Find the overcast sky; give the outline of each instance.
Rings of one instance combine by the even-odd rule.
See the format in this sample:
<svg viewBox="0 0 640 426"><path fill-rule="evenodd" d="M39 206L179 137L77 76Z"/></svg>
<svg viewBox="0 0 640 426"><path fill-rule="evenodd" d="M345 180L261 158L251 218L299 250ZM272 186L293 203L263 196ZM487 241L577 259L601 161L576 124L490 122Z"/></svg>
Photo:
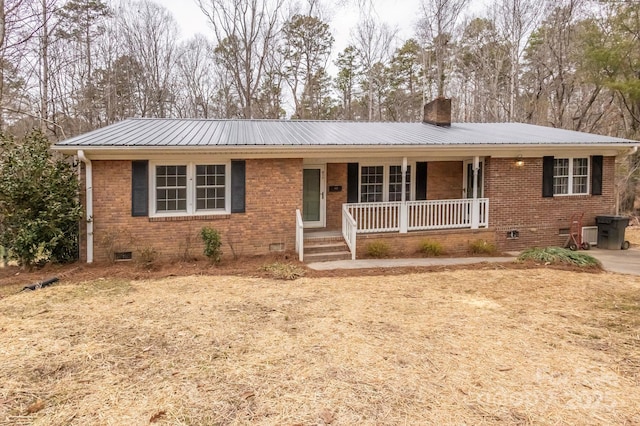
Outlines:
<svg viewBox="0 0 640 426"><path fill-rule="evenodd" d="M421 14L421 0L373 0L375 11L380 21L385 22L393 28L398 28L400 40L404 40L414 35L416 23ZM198 32L211 37L212 31L205 16L198 7L195 0L154 0L171 11L180 26L182 38L188 38ZM342 51L349 43L351 29L358 23L360 14L358 8L353 6L332 6L327 9L326 18L329 22L335 38L334 53ZM472 0L476 12L480 10L483 0ZM325 4L331 3L335 4L346 3L348 1L329 0ZM357 3L355 0L349 3Z"/></svg>

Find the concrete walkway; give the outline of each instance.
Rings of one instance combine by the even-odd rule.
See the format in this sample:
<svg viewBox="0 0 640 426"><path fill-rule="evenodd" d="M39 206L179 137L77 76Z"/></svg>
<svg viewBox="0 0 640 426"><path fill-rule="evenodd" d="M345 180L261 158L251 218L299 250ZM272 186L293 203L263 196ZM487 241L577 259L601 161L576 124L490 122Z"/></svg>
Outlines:
<svg viewBox="0 0 640 426"><path fill-rule="evenodd" d="M512 257L471 257L449 258L417 258L395 259L370 259L348 260L308 263L308 267L315 270L352 269L384 268L397 267L423 267L457 265L469 265L481 263L501 263L514 261L516 254ZM632 248L628 250L606 250L594 248L589 251L583 252L594 257L600 261L606 271L640 276L640 248Z"/></svg>
<svg viewBox="0 0 640 426"><path fill-rule="evenodd" d="M309 263L307 266L312 269L317 270L350 269L384 268L395 267L420 267L475 264L484 262L499 263L514 261L516 257L462 257L458 258L413 258L391 259L368 259L346 260Z"/></svg>

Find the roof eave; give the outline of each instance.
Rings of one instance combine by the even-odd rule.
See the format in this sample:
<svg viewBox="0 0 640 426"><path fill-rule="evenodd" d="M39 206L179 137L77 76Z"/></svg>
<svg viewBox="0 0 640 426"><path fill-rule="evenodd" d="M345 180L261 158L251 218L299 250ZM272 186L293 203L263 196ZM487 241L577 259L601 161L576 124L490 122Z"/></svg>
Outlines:
<svg viewBox="0 0 640 426"><path fill-rule="evenodd" d="M300 145L293 146L289 145L274 146L264 145L217 146L118 146L55 145L51 148L64 154L73 155L82 150L89 156L99 159L134 159L146 156L188 155L208 153L246 158L324 158L333 156L342 157L364 157L387 156L391 153L395 155L417 155L448 156L452 155L471 156L516 157L514 156L535 157L579 151L586 155L620 155L637 145L630 143L580 143L558 144L476 144L442 145L438 144L424 145Z"/></svg>

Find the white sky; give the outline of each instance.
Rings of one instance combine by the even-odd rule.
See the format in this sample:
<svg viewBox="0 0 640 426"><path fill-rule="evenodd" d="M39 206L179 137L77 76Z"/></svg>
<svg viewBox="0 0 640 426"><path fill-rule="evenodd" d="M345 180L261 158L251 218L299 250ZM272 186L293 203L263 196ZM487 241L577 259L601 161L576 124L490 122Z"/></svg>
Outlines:
<svg viewBox="0 0 640 426"><path fill-rule="evenodd" d="M421 14L421 0L373 0L375 11L380 21L385 22L391 27L399 30L399 37L402 42L415 34L415 26ZM181 38L188 38L199 32L211 38L212 31L205 16L198 7L195 0L153 0L171 11L176 19L181 30ZM348 6L336 6L328 7L325 19L329 21L335 40L333 51L335 55L343 50L349 43L351 29L357 25L360 13L357 8L352 5ZM328 0L324 4L358 3L354 0ZM474 5L472 10L479 11L483 0L471 0Z"/></svg>

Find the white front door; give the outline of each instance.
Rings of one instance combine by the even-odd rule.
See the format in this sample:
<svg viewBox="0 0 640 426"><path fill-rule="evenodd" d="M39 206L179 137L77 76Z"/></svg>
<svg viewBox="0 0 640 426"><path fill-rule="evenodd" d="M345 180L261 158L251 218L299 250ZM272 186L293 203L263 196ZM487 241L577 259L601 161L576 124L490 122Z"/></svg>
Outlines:
<svg viewBox="0 0 640 426"><path fill-rule="evenodd" d="M303 199L302 214L305 228L326 227L325 210L326 205L325 188L325 165L319 166L304 166L303 171Z"/></svg>

